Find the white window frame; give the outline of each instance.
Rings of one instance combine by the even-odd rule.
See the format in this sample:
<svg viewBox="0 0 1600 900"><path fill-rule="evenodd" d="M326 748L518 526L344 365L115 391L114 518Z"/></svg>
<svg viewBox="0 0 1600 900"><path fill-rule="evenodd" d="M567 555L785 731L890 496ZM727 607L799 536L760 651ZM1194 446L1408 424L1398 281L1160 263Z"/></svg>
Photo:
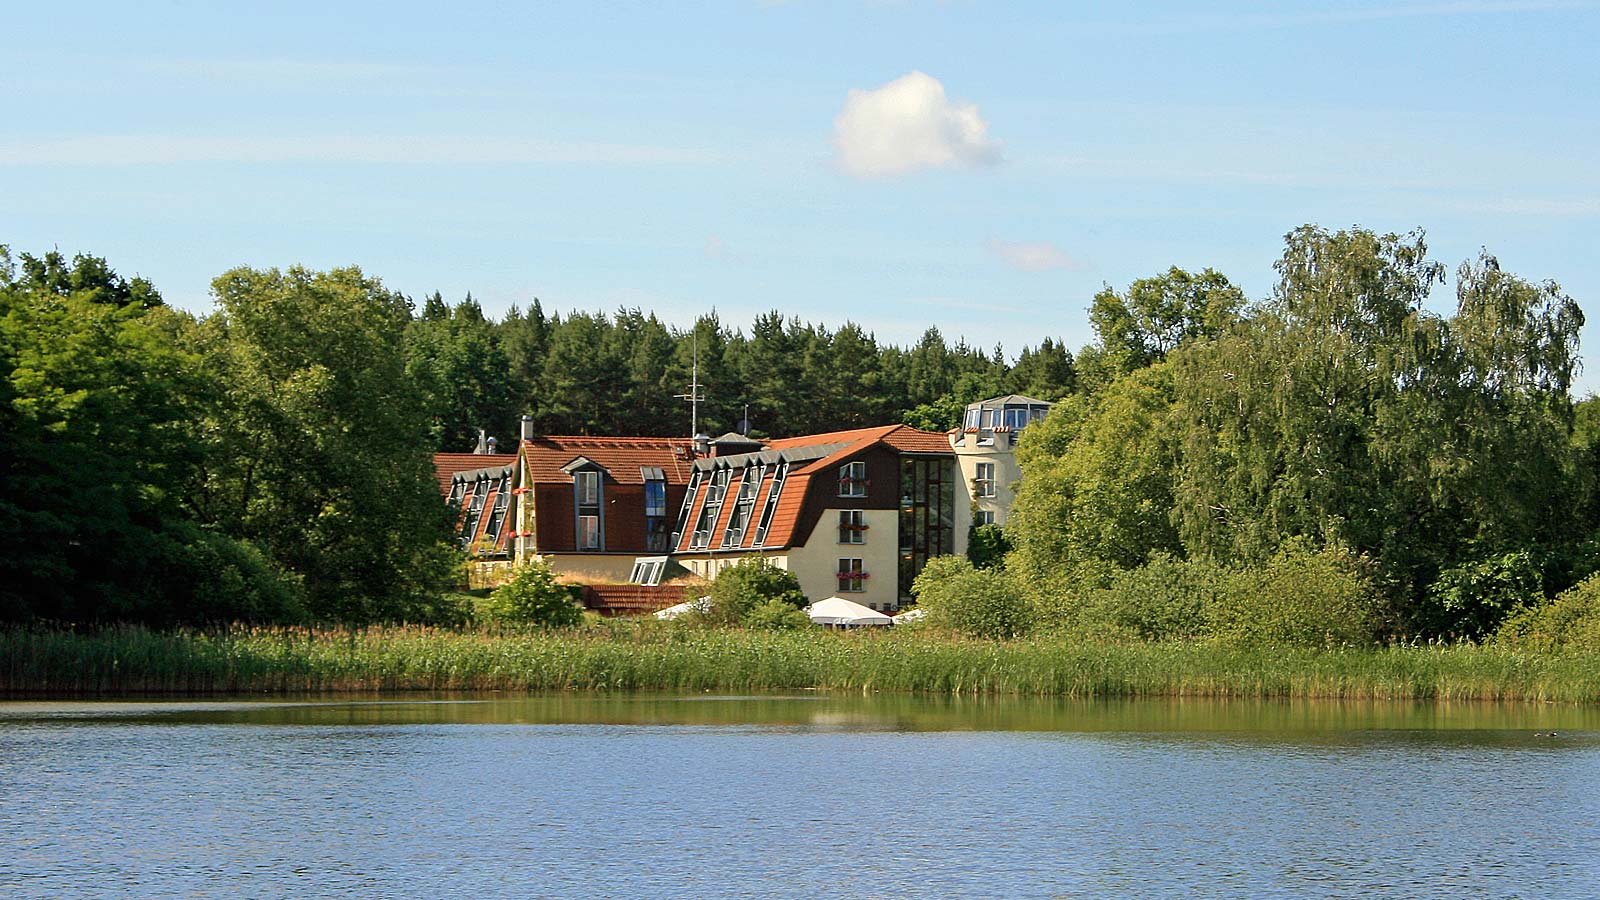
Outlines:
<svg viewBox="0 0 1600 900"><path fill-rule="evenodd" d="M838 496L848 498L863 498L867 496L868 488L866 474L866 463L862 461L857 461L844 464L839 471L839 492Z"/></svg>
<svg viewBox="0 0 1600 900"><path fill-rule="evenodd" d="M995 477L995 463L989 462L978 462L976 466L976 472L974 480L976 496L984 498L992 498L996 496Z"/></svg>
<svg viewBox="0 0 1600 900"><path fill-rule="evenodd" d="M859 558L839 558L836 573L838 591L842 593L860 593L866 591L866 580L861 576L865 574L863 559Z"/></svg>
<svg viewBox="0 0 1600 900"><path fill-rule="evenodd" d="M864 545L866 541L865 528L865 510L840 510L839 515L839 524L838 543L848 545Z"/></svg>
<svg viewBox="0 0 1600 900"><path fill-rule="evenodd" d="M974 512L974 516L973 523L975 527L980 527L994 524L995 512L988 510L979 510Z"/></svg>

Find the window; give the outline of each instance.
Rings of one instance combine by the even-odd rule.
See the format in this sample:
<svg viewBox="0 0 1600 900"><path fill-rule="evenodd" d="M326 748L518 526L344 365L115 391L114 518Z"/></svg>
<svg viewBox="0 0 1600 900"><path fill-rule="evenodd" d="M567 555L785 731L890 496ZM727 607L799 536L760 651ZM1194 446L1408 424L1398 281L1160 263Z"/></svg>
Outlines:
<svg viewBox="0 0 1600 900"><path fill-rule="evenodd" d="M595 471L581 471L574 474L575 509L576 518L577 550L603 550L602 499L602 487L600 473Z"/></svg>
<svg viewBox="0 0 1600 900"><path fill-rule="evenodd" d="M754 538L753 545L759 547L764 545L771 525L786 476L787 462L779 462L774 474L760 521Z"/></svg>
<svg viewBox="0 0 1600 900"><path fill-rule="evenodd" d="M995 463L978 463L976 467L975 484L975 493L977 497L995 497Z"/></svg>
<svg viewBox="0 0 1600 900"><path fill-rule="evenodd" d="M579 550L601 550L600 529L600 520L598 515L579 515Z"/></svg>
<svg viewBox="0 0 1600 900"><path fill-rule="evenodd" d="M696 470L692 475L683 499L676 525L669 541L670 550L676 550L682 535L685 531L689 524L689 519L701 480L701 472Z"/></svg>
<svg viewBox="0 0 1600 900"><path fill-rule="evenodd" d="M994 524L994 511L980 510L974 513L973 525L979 527Z"/></svg>
<svg viewBox="0 0 1600 900"><path fill-rule="evenodd" d="M667 496L665 480L650 480L645 482L645 515L651 517L664 517L666 513Z"/></svg>
<svg viewBox="0 0 1600 900"><path fill-rule="evenodd" d="M463 547L469 546L476 535L488 492L489 484L487 478L481 478L474 485L468 509L464 518L460 535L460 542Z"/></svg>
<svg viewBox="0 0 1600 900"><path fill-rule="evenodd" d="M646 550L650 552L666 552L668 548L668 527L666 518L667 498L666 482L660 479L650 478L644 481L644 504L646 543Z"/></svg>
<svg viewBox="0 0 1600 900"><path fill-rule="evenodd" d="M510 475L501 478L496 489L495 501L486 530L486 537L492 541L497 541L503 526L509 506L510 494Z"/></svg>
<svg viewBox="0 0 1600 900"><path fill-rule="evenodd" d="M910 586L930 558L954 553L955 498L961 487L954 459L902 457L902 503L898 518L900 556L897 575L899 597L908 598Z"/></svg>
<svg viewBox="0 0 1600 900"><path fill-rule="evenodd" d="M630 583L641 585L659 585L665 572L668 557L641 557L636 559L629 579Z"/></svg>
<svg viewBox="0 0 1600 900"><path fill-rule="evenodd" d="M722 547L737 547L743 545L745 530L751 518L755 501L762 476L762 468L754 466L746 466L741 475L740 487L722 541Z"/></svg>
<svg viewBox="0 0 1600 900"><path fill-rule="evenodd" d="M866 497L869 484L866 477L866 462L852 462L840 467L839 474L839 497Z"/></svg>
<svg viewBox="0 0 1600 900"><path fill-rule="evenodd" d="M863 568L863 560L859 558L839 558L838 563L837 576L838 588L839 592L861 592L865 590L865 582L867 575Z"/></svg>
<svg viewBox="0 0 1600 900"><path fill-rule="evenodd" d="M1029 422L1029 410L1025 407L1007 407L1004 411L1004 425L1014 431L1021 431Z"/></svg>
<svg viewBox="0 0 1600 900"><path fill-rule="evenodd" d="M453 484L449 498L447 502L452 509L458 509L460 506L464 497L465 489L465 482L458 481Z"/></svg>
<svg viewBox="0 0 1600 900"><path fill-rule="evenodd" d="M977 430L979 426L980 412L980 408L970 408L965 412L963 429Z"/></svg>
<svg viewBox="0 0 1600 900"><path fill-rule="evenodd" d="M844 510L839 512L839 535L838 542L842 544L864 544L867 527L864 520L864 510Z"/></svg>
<svg viewBox="0 0 1600 900"><path fill-rule="evenodd" d="M720 510L730 476L730 470L723 468L714 473L706 489L706 497L691 540L690 549L706 549L710 544L712 531L720 514Z"/></svg>
<svg viewBox="0 0 1600 900"><path fill-rule="evenodd" d="M742 476L738 498L740 502L753 502L756 497L764 475L764 467L747 467Z"/></svg>

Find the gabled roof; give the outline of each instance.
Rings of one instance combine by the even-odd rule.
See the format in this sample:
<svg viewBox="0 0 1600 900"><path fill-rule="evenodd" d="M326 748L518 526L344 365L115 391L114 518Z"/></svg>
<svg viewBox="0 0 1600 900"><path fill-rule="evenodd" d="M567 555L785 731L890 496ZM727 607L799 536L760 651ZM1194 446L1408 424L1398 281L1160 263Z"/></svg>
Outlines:
<svg viewBox="0 0 1600 900"><path fill-rule="evenodd" d="M690 443L683 439L661 438L568 436L550 435L522 441L521 450L527 461L528 475L532 482L571 482L573 465L592 464L604 469L612 482L623 484L643 484L642 469L660 469L669 484L685 484L692 470Z"/></svg>
<svg viewBox="0 0 1600 900"><path fill-rule="evenodd" d="M453 477L458 473L480 469L513 464L517 458L515 454L440 453L433 455L434 466L441 493L447 497L450 493Z"/></svg>

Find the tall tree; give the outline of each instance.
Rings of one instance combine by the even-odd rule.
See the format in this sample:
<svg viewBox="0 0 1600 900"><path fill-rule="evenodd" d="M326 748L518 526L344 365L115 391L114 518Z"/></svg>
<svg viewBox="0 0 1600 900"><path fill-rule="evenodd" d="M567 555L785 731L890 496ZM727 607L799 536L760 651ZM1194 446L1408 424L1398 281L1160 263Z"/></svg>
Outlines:
<svg viewBox="0 0 1600 900"><path fill-rule="evenodd" d="M409 322L405 334L406 371L421 389L425 411L435 450L461 452L474 448L480 428L498 437L508 448L516 435L518 417L509 361L502 349L496 328L484 318L480 308L470 297L442 314L435 310ZM431 310L437 299L437 294L427 302Z"/></svg>
<svg viewBox="0 0 1600 900"><path fill-rule="evenodd" d="M448 544L450 520L434 481L422 394L404 370L403 344L410 303L353 267L317 273L296 266L285 271L237 268L212 282L219 310L204 323L199 338L226 394L218 413L202 426L210 441L206 489L219 526L264 546L275 560L303 577L311 614L321 619L351 622L436 619L439 590L451 580L454 555Z"/></svg>
<svg viewBox="0 0 1600 900"><path fill-rule="evenodd" d="M1006 380L1008 392L1054 402L1073 393L1077 385L1077 375L1073 356L1064 344L1046 337L1036 349L1024 347L1015 365L1009 370Z"/></svg>
<svg viewBox="0 0 1600 900"><path fill-rule="evenodd" d="M1188 341L1221 335L1236 319L1245 301L1244 294L1221 274L1209 268L1195 275L1175 266L1161 275L1136 280L1120 293L1107 286L1095 295L1089 317L1097 336L1103 365L1109 366L1115 376L1164 360L1167 354Z"/></svg>

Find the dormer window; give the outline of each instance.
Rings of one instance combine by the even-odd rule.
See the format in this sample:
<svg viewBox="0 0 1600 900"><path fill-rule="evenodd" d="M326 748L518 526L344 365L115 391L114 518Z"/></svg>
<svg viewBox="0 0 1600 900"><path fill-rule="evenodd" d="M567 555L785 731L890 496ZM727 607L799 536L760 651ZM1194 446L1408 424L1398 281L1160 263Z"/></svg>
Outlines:
<svg viewBox="0 0 1600 900"><path fill-rule="evenodd" d="M868 482L866 476L866 462L850 462L839 468L839 497L862 498L867 497Z"/></svg>
<svg viewBox="0 0 1600 900"><path fill-rule="evenodd" d="M602 509L603 488L600 471L586 470L573 473L574 483L576 542L578 551L598 551L604 548Z"/></svg>

